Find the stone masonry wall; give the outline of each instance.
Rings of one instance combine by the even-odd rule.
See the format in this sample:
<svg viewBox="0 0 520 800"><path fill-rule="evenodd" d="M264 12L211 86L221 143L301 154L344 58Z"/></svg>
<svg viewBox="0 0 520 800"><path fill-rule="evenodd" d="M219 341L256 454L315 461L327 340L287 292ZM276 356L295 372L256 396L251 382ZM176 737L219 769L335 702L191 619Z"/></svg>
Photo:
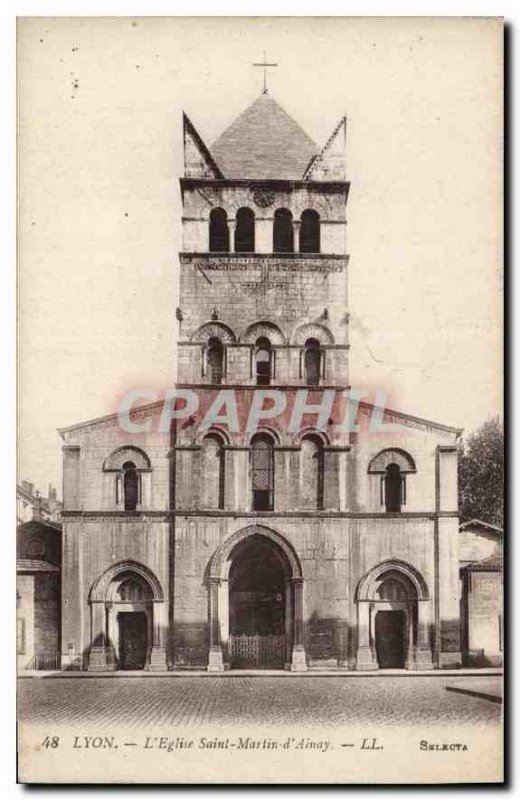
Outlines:
<svg viewBox="0 0 520 800"><path fill-rule="evenodd" d="M307 322L320 322L333 333L335 344L348 344L347 257L303 256L293 257L248 255L192 255L184 253L180 257L180 301L182 318L179 335L180 342L190 340L198 327L210 321L215 310L219 320L231 327L238 341L252 323L267 320L278 325L289 343L296 328Z"/></svg>
<svg viewBox="0 0 520 800"><path fill-rule="evenodd" d="M248 526L264 525L282 535L294 548L302 566L304 581L304 616L306 652L310 665L333 661L335 665L354 666L357 646L357 616L356 589L366 572L389 557L402 559L420 571L427 583L433 610L434 586L434 521L426 518L382 520L317 518L310 515L302 519L293 519L272 514L268 517L240 519L221 518L208 516L177 518L175 537L176 562L174 581L174 645L175 661L178 666L205 666L207 658L208 636L208 591L203 577L208 574L211 557L220 544L233 533Z"/></svg>

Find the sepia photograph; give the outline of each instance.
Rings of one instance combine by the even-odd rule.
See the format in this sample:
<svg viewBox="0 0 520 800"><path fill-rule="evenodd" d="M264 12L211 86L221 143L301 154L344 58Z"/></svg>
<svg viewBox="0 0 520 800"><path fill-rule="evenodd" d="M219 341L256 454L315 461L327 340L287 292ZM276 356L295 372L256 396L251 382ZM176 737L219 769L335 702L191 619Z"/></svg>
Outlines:
<svg viewBox="0 0 520 800"><path fill-rule="evenodd" d="M17 22L18 248L18 369L16 607L18 782L26 784L498 784L504 781L503 682L504 653L503 214L503 19L483 17L25 17Z"/></svg>

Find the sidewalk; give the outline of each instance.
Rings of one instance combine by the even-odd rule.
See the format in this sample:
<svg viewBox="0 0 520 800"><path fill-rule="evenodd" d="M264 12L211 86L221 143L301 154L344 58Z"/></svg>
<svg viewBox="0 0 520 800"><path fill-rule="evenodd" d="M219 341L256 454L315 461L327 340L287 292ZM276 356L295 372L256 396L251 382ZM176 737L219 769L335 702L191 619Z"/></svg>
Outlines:
<svg viewBox="0 0 520 800"><path fill-rule="evenodd" d="M462 668L455 670L424 670L418 671L398 669L391 669L367 671L330 670L312 669L303 672L279 670L256 670L252 669L226 670L222 672L209 672L205 670L139 671L126 671L122 670L101 672L70 670L72 671L44 671L28 670L18 674L18 679L35 678L140 678L146 679L161 678L177 678L210 677L221 678L252 677L269 677L290 678L313 677L378 678L383 679L387 677L417 678L426 677L472 677L503 676L502 668Z"/></svg>

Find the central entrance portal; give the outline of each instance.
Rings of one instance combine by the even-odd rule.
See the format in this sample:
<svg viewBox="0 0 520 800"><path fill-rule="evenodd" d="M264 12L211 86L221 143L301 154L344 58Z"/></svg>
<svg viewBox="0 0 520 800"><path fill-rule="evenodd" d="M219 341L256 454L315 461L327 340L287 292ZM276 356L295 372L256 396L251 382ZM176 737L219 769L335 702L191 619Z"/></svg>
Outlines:
<svg viewBox="0 0 520 800"><path fill-rule="evenodd" d="M229 574L229 647L232 668L284 668L286 641L285 628L286 580L284 566L275 546L263 536L251 536L241 543L235 550Z"/></svg>
<svg viewBox="0 0 520 800"><path fill-rule="evenodd" d="M376 649L378 665L380 669L405 668L405 631L406 615L404 611L400 610L380 610L376 612L375 623L375 635Z"/></svg>
<svg viewBox="0 0 520 800"><path fill-rule="evenodd" d="M118 614L119 638L119 668L125 670L141 670L145 667L147 652L147 632L148 622L146 613L142 612L124 612Z"/></svg>

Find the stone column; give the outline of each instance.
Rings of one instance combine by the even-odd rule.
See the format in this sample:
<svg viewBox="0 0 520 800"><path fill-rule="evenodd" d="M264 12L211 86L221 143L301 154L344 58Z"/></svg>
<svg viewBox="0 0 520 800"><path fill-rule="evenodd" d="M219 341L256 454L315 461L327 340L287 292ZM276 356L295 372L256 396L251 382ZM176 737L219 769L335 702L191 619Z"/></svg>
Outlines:
<svg viewBox="0 0 520 800"><path fill-rule="evenodd" d="M225 659L229 655L229 585L227 579L221 579L219 582L218 595L218 621L219 625L220 645Z"/></svg>
<svg viewBox="0 0 520 800"><path fill-rule="evenodd" d="M345 619L339 619L336 624L336 642L338 658L338 666L348 670L349 666L349 662L348 658L349 654L348 650L349 630L349 622Z"/></svg>
<svg viewBox="0 0 520 800"><path fill-rule="evenodd" d="M236 219L228 219L229 243L229 252L235 252L235 241Z"/></svg>
<svg viewBox="0 0 520 800"><path fill-rule="evenodd" d="M153 671L167 670L166 655L166 647L167 611L167 606L164 601L153 603L152 608L153 617L152 624L153 635L149 669Z"/></svg>
<svg viewBox="0 0 520 800"><path fill-rule="evenodd" d="M105 625L105 602L91 602L91 646L89 652L88 671L105 671L115 669L115 663L113 663L113 659L107 658L107 651Z"/></svg>
<svg viewBox="0 0 520 800"><path fill-rule="evenodd" d="M293 227L294 249L295 254L300 252L300 236L301 220L297 219L293 219L292 223Z"/></svg>
<svg viewBox="0 0 520 800"><path fill-rule="evenodd" d="M284 668L287 670L291 670L291 666L293 643L293 638L292 634L293 628L293 604L292 587L291 582L287 581L285 584L285 631L286 643Z"/></svg>
<svg viewBox="0 0 520 800"><path fill-rule="evenodd" d="M429 635L430 613L429 603L426 601L417 601L417 641L415 651L415 663L413 668L417 670L433 669L433 663Z"/></svg>
<svg viewBox="0 0 520 800"><path fill-rule="evenodd" d="M406 610L407 640L407 649L405 661L405 669L415 669L415 639L414 634L415 630L414 609L414 603L408 603Z"/></svg>
<svg viewBox="0 0 520 800"><path fill-rule="evenodd" d="M219 589L220 579L210 578L209 585L209 624L210 644L207 671L223 671L224 667L223 656L220 637L219 610Z"/></svg>
<svg viewBox="0 0 520 800"><path fill-rule="evenodd" d="M79 478L80 462L80 447L76 445L65 445L62 447L63 455L63 505L65 510L77 510L81 508L80 497L80 482Z"/></svg>
<svg viewBox="0 0 520 800"><path fill-rule="evenodd" d="M370 603L365 601L358 601L358 643L356 663L356 670L378 670L378 665L374 645L371 638L370 625Z"/></svg>
<svg viewBox="0 0 520 800"><path fill-rule="evenodd" d="M291 671L307 671L306 657L303 638L304 633L303 628L303 578L292 579L293 613L293 640L291 664L290 667Z"/></svg>

